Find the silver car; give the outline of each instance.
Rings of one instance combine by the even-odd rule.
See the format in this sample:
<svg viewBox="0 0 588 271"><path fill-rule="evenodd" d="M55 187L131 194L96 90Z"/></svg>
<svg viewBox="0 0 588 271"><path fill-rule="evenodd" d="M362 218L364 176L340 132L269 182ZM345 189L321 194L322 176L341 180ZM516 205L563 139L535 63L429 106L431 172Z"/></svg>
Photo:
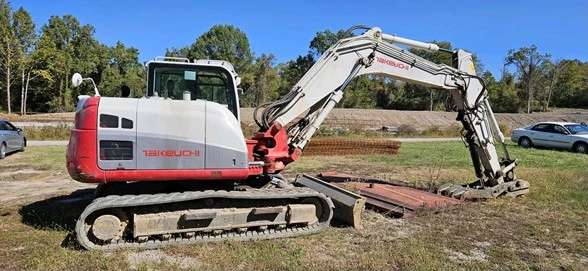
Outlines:
<svg viewBox="0 0 588 271"><path fill-rule="evenodd" d="M7 154L16 151L24 151L26 144L26 138L21 128L18 128L9 122L3 119L0 119L0 159L3 159Z"/></svg>
<svg viewBox="0 0 588 271"><path fill-rule="evenodd" d="M511 138L512 141L525 148L535 146L570 150L581 153L588 153L588 127L577 123L561 122L542 122L523 128L518 128L513 131Z"/></svg>

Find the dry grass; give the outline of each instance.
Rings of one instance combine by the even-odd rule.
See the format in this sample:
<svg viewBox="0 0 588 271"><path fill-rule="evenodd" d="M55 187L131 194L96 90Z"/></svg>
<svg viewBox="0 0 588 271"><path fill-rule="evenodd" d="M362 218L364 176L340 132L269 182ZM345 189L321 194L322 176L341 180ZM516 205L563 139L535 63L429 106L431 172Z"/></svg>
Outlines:
<svg viewBox="0 0 588 271"><path fill-rule="evenodd" d="M0 118L6 119L10 121L19 122L73 122L75 116L75 112L55 113L30 113L27 115L22 116L19 114L14 114L16 113L10 114L0 112Z"/></svg>
<svg viewBox="0 0 588 271"><path fill-rule="evenodd" d="M42 140L68 140L69 138L71 127L65 124L60 124L56 126L44 126L40 127L30 126L25 128L24 131L28 141L37 140L35 141Z"/></svg>

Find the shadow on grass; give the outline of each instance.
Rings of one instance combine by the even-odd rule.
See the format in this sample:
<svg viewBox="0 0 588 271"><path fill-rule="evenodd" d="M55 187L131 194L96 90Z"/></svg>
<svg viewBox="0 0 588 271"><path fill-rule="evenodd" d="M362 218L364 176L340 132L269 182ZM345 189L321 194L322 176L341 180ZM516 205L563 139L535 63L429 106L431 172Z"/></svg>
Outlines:
<svg viewBox="0 0 588 271"><path fill-rule="evenodd" d="M19 211L23 223L40 230L53 231L67 231L68 233L61 245L61 247L78 249L77 243L75 240L75 227L77 220L85 208L91 203L94 198L94 189L83 189L72 192L68 195L59 196L39 201L23 206Z"/></svg>

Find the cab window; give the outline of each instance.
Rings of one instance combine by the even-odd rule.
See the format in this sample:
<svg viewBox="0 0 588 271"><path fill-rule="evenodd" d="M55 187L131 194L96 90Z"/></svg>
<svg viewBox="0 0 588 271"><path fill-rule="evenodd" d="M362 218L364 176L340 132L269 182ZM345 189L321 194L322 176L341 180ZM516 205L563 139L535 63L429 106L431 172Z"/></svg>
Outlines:
<svg viewBox="0 0 588 271"><path fill-rule="evenodd" d="M200 99L215 102L224 105L237 117L237 112L238 108L236 93L231 76L226 70L217 67L201 66L184 63L168 63L154 62L149 64L148 87L148 96L158 96L171 99L183 100L184 95L189 95L191 100Z"/></svg>

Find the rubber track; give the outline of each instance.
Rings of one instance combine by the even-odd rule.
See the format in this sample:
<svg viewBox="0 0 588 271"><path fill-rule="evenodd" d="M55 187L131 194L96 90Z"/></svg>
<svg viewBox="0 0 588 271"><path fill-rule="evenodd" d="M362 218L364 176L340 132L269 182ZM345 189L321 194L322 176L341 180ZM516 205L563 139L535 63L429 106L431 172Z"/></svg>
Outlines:
<svg viewBox="0 0 588 271"><path fill-rule="evenodd" d="M114 195L95 199L83 212L77 222L75 230L79 244L89 250L116 250L125 248L138 249L152 249L164 247L170 245L185 245L206 242L215 242L227 240L248 241L292 237L317 233L329 226L333 213L333 205L331 200L324 195L309 188L297 187L292 189L259 189L243 191L202 191L161 194L131 195L118 196ZM288 227L282 230L271 229L261 232L251 230L241 233L232 231L223 233L219 235L202 234L196 233L194 237L189 238L179 237L166 240L150 240L140 243L135 240L119 240L115 243L101 244L93 243L88 237L91 226L85 223L87 217L96 211L113 208L123 208L175 203L206 199L204 198L221 198L239 200L239 199L248 200L311 198L318 198L323 204L322 216L316 224L297 227Z"/></svg>

